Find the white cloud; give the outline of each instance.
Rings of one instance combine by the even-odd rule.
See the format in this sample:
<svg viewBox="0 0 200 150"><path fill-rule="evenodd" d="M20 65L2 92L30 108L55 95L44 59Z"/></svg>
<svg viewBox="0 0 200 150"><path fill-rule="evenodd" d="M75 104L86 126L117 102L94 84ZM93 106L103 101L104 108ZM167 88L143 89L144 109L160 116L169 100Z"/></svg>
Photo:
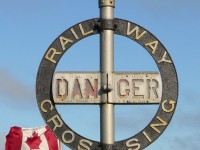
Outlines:
<svg viewBox="0 0 200 150"><path fill-rule="evenodd" d="M19 100L28 101L35 99L35 94L34 90L30 87L22 83L12 76L7 70L0 68L0 95L10 99L18 102Z"/></svg>

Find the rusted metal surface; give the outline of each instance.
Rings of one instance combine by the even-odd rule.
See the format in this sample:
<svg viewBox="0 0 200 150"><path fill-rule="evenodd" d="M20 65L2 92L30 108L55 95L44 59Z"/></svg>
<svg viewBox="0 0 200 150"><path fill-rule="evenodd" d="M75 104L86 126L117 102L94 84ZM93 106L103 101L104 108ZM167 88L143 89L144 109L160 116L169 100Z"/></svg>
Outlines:
<svg viewBox="0 0 200 150"><path fill-rule="evenodd" d="M113 94L114 96L113 101L109 101L109 103L114 103L118 104L122 103L131 104L159 104L161 100L162 86L162 84L160 76L158 73L148 72L138 73L140 72L135 73L129 72L123 73L116 73L113 75L113 79L114 87Z"/></svg>
<svg viewBox="0 0 200 150"><path fill-rule="evenodd" d="M98 104L102 103L100 98L103 91L112 94L113 99L108 98L108 103L119 104L159 104L161 100L162 86L161 79L159 73L153 72L122 72L112 73L112 81L108 88L106 87L101 87L101 80L100 73L96 72L86 72L88 73L80 72L59 72L54 75L52 86L53 98L55 103L60 104L68 103L69 104Z"/></svg>
<svg viewBox="0 0 200 150"><path fill-rule="evenodd" d="M162 95L159 107L157 112L151 122L141 131L129 138L121 141L119 141L112 145L104 146L106 150L107 149L123 150L132 149L143 149L155 141L163 132L166 128L170 121L174 113L177 104L178 92L178 81L176 71L172 60L167 51L160 41L153 35L145 29L138 25L134 23L125 20L117 19L113 19L116 27L115 34L121 35L127 37L136 42L145 48L149 54L153 57L159 69L162 81ZM50 46L47 50L42 60L39 68L37 77L36 90L38 106L43 117L45 121L54 133L63 143L69 147L74 150L84 148L84 146L91 150L101 149L100 143L83 137L75 132L64 122L59 114L56 109L51 88L52 84L53 77L56 66L60 59L67 50L74 44L80 40L89 36L99 33L98 24L99 19L92 19L80 23L70 28L61 34ZM122 96L124 93L122 91Z"/></svg>
<svg viewBox="0 0 200 150"><path fill-rule="evenodd" d="M83 104L86 103L90 104L96 103L100 103L100 73L81 73L75 72L77 73L71 72L59 72L54 75L53 84L52 88L54 100L55 103L61 103L59 104L66 103L76 103L74 104L83 103Z"/></svg>

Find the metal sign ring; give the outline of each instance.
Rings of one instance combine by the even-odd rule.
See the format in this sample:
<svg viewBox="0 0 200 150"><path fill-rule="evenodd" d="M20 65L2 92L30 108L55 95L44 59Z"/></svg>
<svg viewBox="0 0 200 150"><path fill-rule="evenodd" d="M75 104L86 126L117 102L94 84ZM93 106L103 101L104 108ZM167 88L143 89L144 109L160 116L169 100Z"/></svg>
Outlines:
<svg viewBox="0 0 200 150"><path fill-rule="evenodd" d="M127 37L136 42L145 48L154 59L159 69L161 75L162 81L162 98L158 110L156 114L150 123L141 131L137 134L127 139L120 141L116 142L112 145L107 147L112 147L112 149L120 150L131 149L140 150L138 149L143 149L149 145L157 139L162 133L165 129L169 123L173 115L177 103L178 91L178 81L175 68L172 60L165 48L158 39L145 29L138 25L128 21L119 19L114 19L114 23L116 28L114 33L120 35ZM72 130L62 119L55 107L51 89L53 76L56 66L63 55L71 46L80 40L87 37L95 34L99 34L98 21L100 20L97 18L95 19L91 19L77 24L63 32L50 46L47 50L42 60L38 71L36 87L36 91L38 106L43 117L43 118L50 128L59 139L69 147L72 149L101 149L100 143L86 138L81 136Z"/></svg>

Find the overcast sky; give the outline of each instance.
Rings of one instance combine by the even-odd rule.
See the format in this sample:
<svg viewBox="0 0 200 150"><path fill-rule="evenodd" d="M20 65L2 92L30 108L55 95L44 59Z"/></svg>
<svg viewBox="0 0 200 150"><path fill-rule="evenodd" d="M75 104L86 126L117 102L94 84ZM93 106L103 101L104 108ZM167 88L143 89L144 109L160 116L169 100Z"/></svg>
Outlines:
<svg viewBox="0 0 200 150"><path fill-rule="evenodd" d="M34 1L24 0L12 1L0 0L0 99L1 103L0 108L1 112L0 123L0 149L4 149L5 137L12 126L31 127L44 126L45 124L37 106L35 87L36 77L39 65L42 58L50 44L63 32L75 24L88 19L99 17L98 0L74 1L75 0L42 1ZM136 1L130 0L116 0L115 17L131 21L145 28L156 36L166 48L173 60L176 67L179 81L179 92L178 105L172 120L170 124L162 135L152 144L146 150L167 150L171 149L182 150L200 149L200 92L200 78L199 60L200 52L200 0L141 0ZM57 71L99 71L99 36L95 35L82 40L74 45L62 58L57 67ZM156 65L151 57L142 47L126 38L115 35L115 71L159 71ZM157 110L158 106L116 106L116 140L122 140L134 135L144 128L151 120L154 116ZM74 130L80 134L88 138L99 141L99 106L58 106L59 113L62 115L66 123Z"/></svg>

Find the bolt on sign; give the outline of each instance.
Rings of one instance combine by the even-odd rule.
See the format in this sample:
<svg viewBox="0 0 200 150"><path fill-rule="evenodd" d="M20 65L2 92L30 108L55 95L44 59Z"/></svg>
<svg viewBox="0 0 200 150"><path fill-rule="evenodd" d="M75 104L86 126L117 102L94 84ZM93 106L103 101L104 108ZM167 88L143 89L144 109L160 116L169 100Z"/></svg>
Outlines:
<svg viewBox="0 0 200 150"><path fill-rule="evenodd" d="M112 80L112 85L109 86L114 88L110 93L112 94L113 100L108 98L108 102L113 103L150 103L157 104L160 102L161 96L162 86L160 77L159 73L154 72L138 73L139 72L133 73L113 73L112 76L113 82ZM101 82L100 73L89 73L59 72L54 75L52 89L53 93L53 97L54 103L62 104L63 103L101 103L101 93L103 92L101 89Z"/></svg>
<svg viewBox="0 0 200 150"><path fill-rule="evenodd" d="M138 150L146 148L147 146L151 144L161 135L168 125L173 115L177 104L178 90L178 81L176 71L172 59L163 44L152 34L144 28L132 22L125 20L113 18L108 19L104 17L90 19L79 23L71 27L58 36L52 44L48 48L42 60L38 71L36 87L36 91L38 106L45 121L49 127L60 140L67 146L75 150L128 150ZM70 72L64 71L55 73L55 69L59 61L68 49L77 42L84 38L97 34L111 42L113 41L111 36L107 37L104 33L109 34L117 34L126 37L142 46L150 55L155 61L159 69L159 72L115 72L101 66L100 72ZM158 110L150 123L142 130L135 135L121 141L114 142L114 132L106 133L106 129L113 130L112 122L113 118L112 114L103 108L104 106L112 107L119 104L120 105L133 105L139 104L144 105L153 104L159 106ZM54 106L59 104L67 105L82 104L98 105L102 108L101 117L101 141L99 142L83 137L74 131L65 123ZM105 9L114 9L115 0L99 0L99 7L103 14ZM101 51L108 44L102 42L100 47ZM107 57L107 53L102 52L101 60ZM112 55L108 60L112 59ZM104 114L108 112L108 116ZM107 119L106 123L104 119Z"/></svg>

